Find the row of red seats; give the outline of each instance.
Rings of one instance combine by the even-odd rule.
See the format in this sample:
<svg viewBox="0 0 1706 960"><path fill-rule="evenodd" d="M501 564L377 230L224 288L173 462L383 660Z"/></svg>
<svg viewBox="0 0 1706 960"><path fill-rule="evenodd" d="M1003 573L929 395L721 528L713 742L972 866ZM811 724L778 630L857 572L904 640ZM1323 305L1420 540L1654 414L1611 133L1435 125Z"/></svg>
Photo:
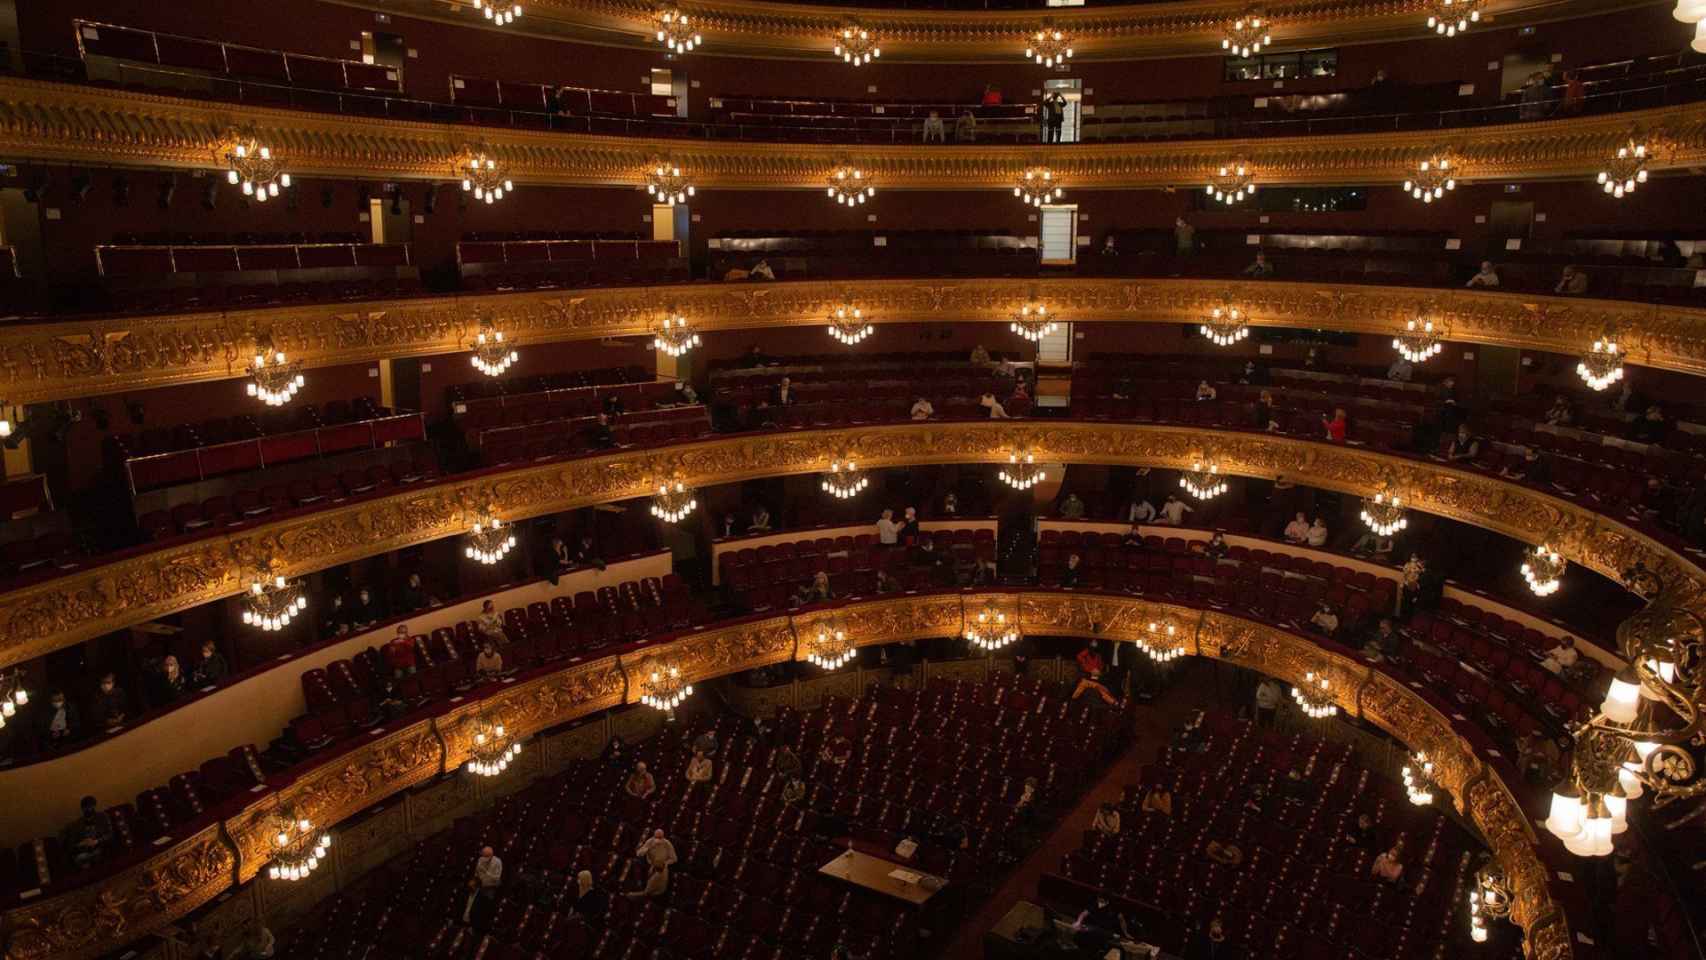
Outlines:
<svg viewBox="0 0 1706 960"><path fill-rule="evenodd" d="M135 433L110 434L106 440L109 457L120 460L268 436L297 432L390 416L394 412L367 395L346 400L335 399L318 406L308 403L293 404L285 408L243 413L169 426L149 427Z"/></svg>
<svg viewBox="0 0 1706 960"><path fill-rule="evenodd" d="M601 445L592 431L595 420L574 420L538 425L527 429L503 432L522 437L493 438L483 446L482 458L489 465L501 465L596 453L609 448ZM710 433L710 423L703 407L694 407L691 412L670 420L633 424L618 422L610 427L613 445L624 448L648 446L690 441Z"/></svg>

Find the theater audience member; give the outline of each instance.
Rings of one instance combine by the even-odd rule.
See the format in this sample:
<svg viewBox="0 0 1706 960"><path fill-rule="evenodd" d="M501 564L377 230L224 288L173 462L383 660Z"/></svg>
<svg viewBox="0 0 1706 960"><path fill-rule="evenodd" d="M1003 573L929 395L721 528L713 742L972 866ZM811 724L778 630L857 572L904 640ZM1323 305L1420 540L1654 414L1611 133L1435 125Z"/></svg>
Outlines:
<svg viewBox="0 0 1706 960"><path fill-rule="evenodd" d="M1587 293L1589 286L1589 278L1587 274L1574 265L1569 265L1564 268L1559 281L1555 286L1554 292L1563 295L1581 295Z"/></svg>
<svg viewBox="0 0 1706 960"><path fill-rule="evenodd" d="M201 646L198 659L194 670L193 681L197 686L213 685L222 681L230 674L226 659L218 651L213 640L204 640Z"/></svg>
<svg viewBox="0 0 1706 960"><path fill-rule="evenodd" d="M902 586L885 570L878 570L875 582L875 590L879 595L898 592Z"/></svg>
<svg viewBox="0 0 1706 960"><path fill-rule="evenodd" d="M42 713L38 725L38 732L43 748L54 749L79 739L81 732L81 724L79 712L75 706L69 702L64 692L56 689L51 692L46 708Z"/></svg>
<svg viewBox="0 0 1706 960"><path fill-rule="evenodd" d="M1142 801L1140 809L1144 813L1156 813L1164 816L1171 817L1173 812L1173 799L1170 789L1163 783L1157 783L1149 788Z"/></svg>
<svg viewBox="0 0 1706 960"><path fill-rule="evenodd" d="M1244 960L1248 955L1244 947L1229 940L1223 921L1217 916L1199 933L1194 935L1186 949L1185 960Z"/></svg>
<svg viewBox="0 0 1706 960"><path fill-rule="evenodd" d="M467 884L463 908L460 915L461 922L471 928L482 933L488 929L496 908L496 896L481 885L478 879L470 877Z"/></svg>
<svg viewBox="0 0 1706 960"><path fill-rule="evenodd" d="M483 889L494 890L501 885L504 865L491 846L485 846L480 850L480 855L475 864L473 877Z"/></svg>
<svg viewBox="0 0 1706 960"><path fill-rule="evenodd" d="M921 534L920 521L915 507L909 506L904 509L899 533L900 541L904 544L910 545L918 541Z"/></svg>
<svg viewBox="0 0 1706 960"><path fill-rule="evenodd" d="M426 591L419 573L410 573L398 595L398 613L411 614L427 607L437 605L437 600Z"/></svg>
<svg viewBox="0 0 1706 960"><path fill-rule="evenodd" d="M561 575L573 566L573 558L566 543L561 536L552 536L545 559L546 568L549 572L548 579L552 586L557 586Z"/></svg>
<svg viewBox="0 0 1706 960"><path fill-rule="evenodd" d="M1356 818L1346 829L1346 839L1354 847L1361 849L1373 849L1377 841L1377 831L1371 816L1367 813L1360 813Z"/></svg>
<svg viewBox="0 0 1706 960"><path fill-rule="evenodd" d="M368 588L364 587L358 592L355 602L350 605L349 615L352 628L358 630L368 628L383 618L383 611Z"/></svg>
<svg viewBox="0 0 1706 960"><path fill-rule="evenodd" d="M775 281L775 276L773 270L766 259L761 259L753 266L749 272L749 279L753 281Z"/></svg>
<svg viewBox="0 0 1706 960"><path fill-rule="evenodd" d="M601 411L597 416L589 431L591 445L598 449L611 449L617 445L615 436L610 423L610 417Z"/></svg>
<svg viewBox="0 0 1706 960"><path fill-rule="evenodd" d="M475 662L475 668L477 675L483 678L493 678L504 672L505 666L503 658L492 641L486 639L482 644Z"/></svg>
<svg viewBox="0 0 1706 960"><path fill-rule="evenodd" d="M481 611L475 622L476 630L486 639L496 643L503 643L506 639L503 629L502 616L497 612L494 600L488 599L482 603Z"/></svg>
<svg viewBox="0 0 1706 960"><path fill-rule="evenodd" d="M1085 512L1085 506L1082 500L1074 493L1069 493L1061 502L1059 510L1060 516L1066 519L1079 519L1083 517Z"/></svg>
<svg viewBox="0 0 1706 960"><path fill-rule="evenodd" d="M988 365L991 361L991 357L986 348L981 343L974 345L970 354L969 361L974 364Z"/></svg>
<svg viewBox="0 0 1706 960"><path fill-rule="evenodd" d="M1496 288L1500 286L1500 278L1491 260L1483 260L1480 265L1478 272L1472 276L1466 284L1467 288Z"/></svg>
<svg viewBox="0 0 1706 960"><path fill-rule="evenodd" d="M1272 432L1278 431L1279 424L1275 415L1275 403L1273 395L1267 390L1262 390L1255 406L1252 426L1257 429Z"/></svg>
<svg viewBox="0 0 1706 960"><path fill-rule="evenodd" d="M727 512L724 516L718 527L718 538L730 538L738 535L737 525L737 521L733 512Z"/></svg>
<svg viewBox="0 0 1706 960"><path fill-rule="evenodd" d="M256 921L253 925L238 956L248 960L270 960L275 956L276 946L276 937L264 923Z"/></svg>
<svg viewBox="0 0 1706 960"><path fill-rule="evenodd" d="M80 816L63 829L60 841L76 869L86 869L107 857L113 836L113 830L109 817L98 809L98 804L94 796L84 796L80 802Z"/></svg>
<svg viewBox="0 0 1706 960"><path fill-rule="evenodd" d="M164 706L174 702L183 696L188 685L175 655L164 656L155 671L150 675L149 692L149 700L155 706Z"/></svg>
<svg viewBox="0 0 1706 960"><path fill-rule="evenodd" d="M1128 505L1126 512L1126 520L1132 524L1149 523L1153 522L1158 513L1146 497L1139 496Z"/></svg>
<svg viewBox="0 0 1706 960"><path fill-rule="evenodd" d="M1226 556L1229 552L1229 547L1222 532L1215 531L1204 548L1204 555L1211 559L1218 560Z"/></svg>
<svg viewBox="0 0 1706 960"><path fill-rule="evenodd" d="M1176 217L1174 229L1176 254L1180 256L1189 256L1194 253L1195 245L1194 237L1195 231L1193 226L1182 217Z"/></svg>
<svg viewBox="0 0 1706 960"><path fill-rule="evenodd" d="M1342 408L1335 408L1331 417L1323 417L1322 421L1327 441L1335 443L1345 443L1348 427L1348 421L1346 411Z"/></svg>
<svg viewBox="0 0 1706 960"><path fill-rule="evenodd" d="M320 638L324 640L347 634L350 629L349 614L345 604L345 599L341 593L333 593L331 601L325 608L320 618L319 631Z"/></svg>
<svg viewBox="0 0 1706 960"><path fill-rule="evenodd" d="M1304 512L1296 512L1295 518L1284 528L1283 539L1289 543L1302 544L1307 540L1311 526Z"/></svg>
<svg viewBox="0 0 1706 960"><path fill-rule="evenodd" d="M1536 731L1523 735L1518 742L1518 768L1525 779L1536 785L1550 785L1556 780L1558 767L1563 756L1556 742Z"/></svg>
<svg viewBox="0 0 1706 960"><path fill-rule="evenodd" d="M943 516L950 517L957 515L958 502L956 493L950 492L943 498L941 506L941 513Z"/></svg>
<svg viewBox="0 0 1706 960"><path fill-rule="evenodd" d="M945 143L945 128L938 110L931 110L923 123L922 142L927 143L933 139L939 143Z"/></svg>
<svg viewBox="0 0 1706 960"><path fill-rule="evenodd" d="M1131 524L1123 540L1122 545L1129 548L1137 548L1142 549L1145 545L1144 536L1141 530L1140 524L1134 521Z"/></svg>
<svg viewBox="0 0 1706 960"><path fill-rule="evenodd" d="M1541 664L1543 668L1555 674L1560 674L1567 670L1576 666L1579 661L1579 654L1575 647L1575 642L1573 637L1566 636L1561 638L1558 644L1548 650Z"/></svg>
<svg viewBox="0 0 1706 960"><path fill-rule="evenodd" d="M1569 426L1573 421L1573 412L1567 398L1563 394L1555 395L1554 401L1546 413L1544 419L1547 424L1557 426Z"/></svg>
<svg viewBox="0 0 1706 960"><path fill-rule="evenodd" d="M1118 809L1111 803L1104 802L1100 806L1094 816L1091 825L1091 829L1103 834L1112 836L1120 834L1121 820Z"/></svg>
<svg viewBox="0 0 1706 960"><path fill-rule="evenodd" d="M1364 653L1373 658L1386 659L1396 659L1402 651L1403 637L1396 629L1390 617L1381 617L1375 629L1369 635L1363 646Z"/></svg>
<svg viewBox="0 0 1706 960"><path fill-rule="evenodd" d="M1400 848L1396 845L1378 856L1371 865L1370 874L1379 880L1388 883L1397 883L1402 877L1404 870L1404 865L1400 858Z"/></svg>
<svg viewBox="0 0 1706 960"><path fill-rule="evenodd" d="M605 395L603 399L602 410L613 420L621 417L625 412L625 405L620 394L612 392Z"/></svg>
<svg viewBox="0 0 1706 960"><path fill-rule="evenodd" d="M785 777L793 777L798 775L802 768L801 761L791 746L784 745L778 749L774 759L773 764L778 775Z"/></svg>
<svg viewBox="0 0 1706 960"><path fill-rule="evenodd" d="M1222 843L1217 840L1210 840L1205 849L1205 854L1208 858L1224 865L1235 866L1243 863L1243 855L1241 849L1234 843Z"/></svg>
<svg viewBox="0 0 1706 960"><path fill-rule="evenodd" d="M1472 460L1479 456L1480 450L1479 439L1473 435L1467 424L1460 423L1447 451L1447 460L1451 462L1460 462Z"/></svg>
<svg viewBox="0 0 1706 960"><path fill-rule="evenodd" d="M1066 565L1062 572L1061 587L1071 589L1080 586L1081 574L1081 559L1077 552L1069 555Z"/></svg>
<svg viewBox="0 0 1706 960"><path fill-rule="evenodd" d="M794 595L793 600L796 605L807 605L820 602L825 602L833 598L830 587L827 573L819 570L808 584L802 584L798 592Z"/></svg>
<svg viewBox="0 0 1706 960"><path fill-rule="evenodd" d="M1329 604L1322 602L1311 618L1310 625L1313 630L1329 638L1334 636L1339 626L1339 620L1337 615Z"/></svg>
<svg viewBox="0 0 1706 960"><path fill-rule="evenodd" d="M1175 495L1169 494L1159 511L1156 523L1162 525L1181 526L1186 514L1194 512L1194 508L1188 505Z"/></svg>
<svg viewBox="0 0 1706 960"><path fill-rule="evenodd" d="M986 86L981 99L982 106L1000 106L1003 102L1003 96L999 84L989 83Z"/></svg>
<svg viewBox="0 0 1706 960"><path fill-rule="evenodd" d="M1274 274L1274 269L1267 259L1264 252L1258 252L1254 261L1242 270L1242 275L1260 278L1269 277Z"/></svg>
<svg viewBox="0 0 1706 960"><path fill-rule="evenodd" d="M929 420L935 413L933 406L928 399L921 396L916 399L910 410L911 419L916 421Z"/></svg>
<svg viewBox="0 0 1706 960"><path fill-rule="evenodd" d="M714 772L713 761L700 750L695 749L693 757L688 763L685 774L686 780L691 783L703 783L711 780Z"/></svg>
<svg viewBox="0 0 1706 960"><path fill-rule="evenodd" d="M1634 422L1632 433L1633 439L1638 442L1650 444L1662 444L1668 436L1669 428L1661 407L1655 404L1648 406L1642 416Z"/></svg>
<svg viewBox="0 0 1706 960"><path fill-rule="evenodd" d="M798 399L796 392L792 389L791 378L785 375L771 391L771 403L775 406L784 406L796 403Z"/></svg>
<svg viewBox="0 0 1706 960"><path fill-rule="evenodd" d="M1501 476L1534 484L1541 485L1551 483L1551 474L1549 462L1544 459L1539 448L1535 446L1528 446L1525 450L1522 460L1512 465L1502 468L1500 472Z"/></svg>
<svg viewBox="0 0 1706 960"><path fill-rule="evenodd" d="M955 134L957 142L975 142L976 136L977 121L975 116L968 107L955 120Z"/></svg>
<svg viewBox="0 0 1706 960"><path fill-rule="evenodd" d="M1395 382L1406 383L1412 380L1414 368L1412 362L1404 356L1399 356L1389 365L1386 375L1387 379Z"/></svg>
<svg viewBox="0 0 1706 960"><path fill-rule="evenodd" d="M820 753L820 759L837 767L845 767L851 757L853 750L853 743L847 736L836 736L826 743Z"/></svg>
<svg viewBox="0 0 1706 960"><path fill-rule="evenodd" d="M1111 257L1118 256L1119 252L1117 245L1116 235L1111 232L1105 236L1103 245L1100 250L1101 255L1105 257Z"/></svg>
<svg viewBox="0 0 1706 960"><path fill-rule="evenodd" d="M876 524L879 545L898 546L902 525L894 521L892 509L884 509Z"/></svg>
<svg viewBox="0 0 1706 960"><path fill-rule="evenodd" d="M1275 679L1265 677L1258 685L1255 692L1255 711L1257 725L1263 727L1272 727L1284 693L1279 683Z"/></svg>
<svg viewBox="0 0 1706 960"><path fill-rule="evenodd" d="M748 534L758 534L770 532L772 528L772 517L766 506L760 502L753 510L747 529Z"/></svg>
<svg viewBox="0 0 1706 960"><path fill-rule="evenodd" d="M626 767L629 753L628 745L621 735L613 735L601 752L600 759L609 766L613 768Z"/></svg>
<svg viewBox="0 0 1706 960"><path fill-rule="evenodd" d="M647 769L646 765L643 761L635 762L634 767L624 786L624 790L629 796L642 800L647 799L655 793L657 789L656 781Z"/></svg>
<svg viewBox="0 0 1706 960"><path fill-rule="evenodd" d="M1004 407L995 397L993 393L984 393L980 399L979 404L989 411L989 419L1006 419L1010 418Z"/></svg>
<svg viewBox="0 0 1706 960"><path fill-rule="evenodd" d="M594 538L590 535L583 535L580 539L574 553L573 561L576 566L590 566L602 569L606 566L595 545Z"/></svg>
<svg viewBox="0 0 1706 960"><path fill-rule="evenodd" d="M1313 520L1306 534L1305 541L1308 546L1317 548L1324 547L1328 542L1329 532L1322 517L1318 515Z"/></svg>
<svg viewBox="0 0 1706 960"><path fill-rule="evenodd" d="M1075 700L1087 693L1093 693L1104 703L1110 706L1118 706L1120 702L1103 682L1100 661L1098 656L1096 668L1092 671L1087 671L1080 678L1070 698Z"/></svg>
<svg viewBox="0 0 1706 960"><path fill-rule="evenodd" d="M720 748L719 740L714 729L707 729L694 738L692 745L693 749L700 751L708 757L714 757Z"/></svg>
<svg viewBox="0 0 1706 960"><path fill-rule="evenodd" d="M1212 401L1217 399L1217 390L1208 380L1201 380L1197 386L1195 396L1198 401Z"/></svg>
<svg viewBox="0 0 1706 960"><path fill-rule="evenodd" d="M599 919L607 912L609 903L607 894L595 886L592 873L588 870L580 870L576 876L576 888L570 910L572 915L591 921Z"/></svg>

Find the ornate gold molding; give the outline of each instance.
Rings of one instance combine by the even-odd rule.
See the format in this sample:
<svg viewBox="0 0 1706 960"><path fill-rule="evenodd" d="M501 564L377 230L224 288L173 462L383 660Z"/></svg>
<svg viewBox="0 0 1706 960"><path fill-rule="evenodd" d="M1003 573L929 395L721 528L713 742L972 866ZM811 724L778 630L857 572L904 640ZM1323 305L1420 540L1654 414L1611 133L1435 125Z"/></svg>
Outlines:
<svg viewBox="0 0 1706 960"><path fill-rule="evenodd" d="M517 736L526 737L578 717L638 699L638 686L626 681L659 657L677 664L695 681L792 659L796 654L795 630L808 630L820 612L748 622L702 631L674 643L582 664L507 689L341 754L279 791L106 883L11 911L5 918L10 937L6 960L79 960L122 945L176 920L228 887L257 875L266 864L265 813L283 802L328 827L439 773L456 771L467 758L466 716L480 710L497 711ZM1039 634L1135 640L1151 620L1177 623L1192 653L1239 664L1296 683L1308 670L1333 676L1340 707L1436 758L1443 788L1480 830L1518 891L1513 919L1527 929L1533 958L1565 960L1572 955L1567 927L1548 891L1545 869L1535 850L1535 836L1511 790L1453 729L1451 721L1406 687L1366 665L1326 651L1304 636L1226 614L1123 597L1042 591L1002 595L1026 629ZM962 609L977 609L985 597L944 592L845 605L835 610L860 646L959 633Z"/></svg>
<svg viewBox="0 0 1706 960"><path fill-rule="evenodd" d="M1068 188L1197 188L1229 155L1246 157L1264 184L1399 184L1417 158L1439 149L1440 131L1140 143L1080 144L1041 150L1036 146L848 146L599 136L387 120L245 106L239 118L266 142L286 145L293 176L443 180L454 158L476 128L487 150L507 165L515 182L533 185L640 187L645 164L665 154L690 171L699 189L821 189L824 176L840 162L858 162L889 189L1008 190L1011 177L1041 155ZM0 78L0 153L12 159L104 165L207 169L210 149L239 117L232 105L155 94ZM1627 136L1631 125L1666 130L1677 146L1661 163L1666 170L1706 164L1706 113L1693 104L1618 114L1451 130L1463 177L1504 179L1591 178Z"/></svg>
<svg viewBox="0 0 1706 960"><path fill-rule="evenodd" d="M1001 462L1015 446L1028 446L1040 460L1184 468L1201 455L1202 428L1052 421L913 423L840 430L770 432L553 462L444 482L269 523L99 566L0 595L0 667L24 661L80 641L239 592L241 574L268 556L290 577L463 532L488 504L504 519L515 520L648 495L660 478L674 476L693 487L824 470L832 459L854 455L866 469L923 464ZM1272 478L1281 474L1298 483L1367 496L1392 484L1407 491L1414 507L1536 543L1544 540L1573 562L1615 578L1638 560L1686 593L1681 602L1693 607L1706 591L1706 570L1611 517L1516 484L1426 461L1262 433L1215 431L1215 457L1226 474Z"/></svg>
<svg viewBox="0 0 1706 960"><path fill-rule="evenodd" d="M16 325L0 328L0 396L12 403L41 402L240 377L260 335L271 334L275 345L310 368L396 357L441 355L466 350L483 315L499 318L507 336L522 344L647 335L666 306L675 306L702 331L814 326L847 296L847 281L767 284L701 284L455 296ZM1706 309L1626 302L1473 291L1362 285L1169 279L1063 278L868 280L854 284L859 303L876 322L1008 322L1012 309L1034 296L1073 322L1195 323L1227 295L1244 307L1254 325L1389 335L1425 305L1434 312L1453 342L1497 344L1577 356L1606 331L1614 331L1630 363L1706 375Z"/></svg>

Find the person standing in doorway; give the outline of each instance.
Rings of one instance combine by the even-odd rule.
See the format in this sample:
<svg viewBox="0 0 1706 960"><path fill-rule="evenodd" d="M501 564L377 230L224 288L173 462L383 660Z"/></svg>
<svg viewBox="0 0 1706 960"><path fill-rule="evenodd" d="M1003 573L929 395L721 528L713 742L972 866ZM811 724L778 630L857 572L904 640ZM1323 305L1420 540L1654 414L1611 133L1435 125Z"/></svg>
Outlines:
<svg viewBox="0 0 1706 960"><path fill-rule="evenodd" d="M1050 107L1048 118L1049 125L1048 142L1059 144L1062 140L1062 135L1067 108L1067 100L1057 89L1046 99Z"/></svg>

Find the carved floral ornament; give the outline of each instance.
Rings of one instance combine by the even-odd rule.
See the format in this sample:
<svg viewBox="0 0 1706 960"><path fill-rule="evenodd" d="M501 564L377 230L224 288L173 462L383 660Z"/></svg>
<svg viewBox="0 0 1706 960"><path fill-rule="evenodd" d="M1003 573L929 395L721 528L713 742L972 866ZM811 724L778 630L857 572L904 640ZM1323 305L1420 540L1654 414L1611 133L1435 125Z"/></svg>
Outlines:
<svg viewBox="0 0 1706 960"><path fill-rule="evenodd" d="M637 678L660 662L678 665L683 676L695 682L796 657L800 636L817 630L828 617L856 646L958 634L964 611L993 604L1014 612L1031 632L1141 642L1150 623L1174 624L1184 653L1228 660L1294 684L1310 673L1329 675L1339 709L1380 726L1434 763L1435 784L1482 833L1515 894L1511 918L1526 928L1534 957L1561 960L1571 955L1569 932L1547 889L1547 875L1534 850L1534 835L1520 806L1502 781L1451 728L1453 723L1397 680L1327 652L1306 638L1230 615L1123 597L1067 594L1053 591L976 594L942 593L876 600L794 617L781 616L696 632L688 639L639 651L632 659L611 657L559 670L403 729L328 762L290 785L104 884L16 909L6 916L9 960L81 960L119 946L176 920L237 882L246 882L264 870L271 850L268 836L274 810L285 806L329 829L347 817L467 762L476 715L501 715L518 739L642 696Z"/></svg>

